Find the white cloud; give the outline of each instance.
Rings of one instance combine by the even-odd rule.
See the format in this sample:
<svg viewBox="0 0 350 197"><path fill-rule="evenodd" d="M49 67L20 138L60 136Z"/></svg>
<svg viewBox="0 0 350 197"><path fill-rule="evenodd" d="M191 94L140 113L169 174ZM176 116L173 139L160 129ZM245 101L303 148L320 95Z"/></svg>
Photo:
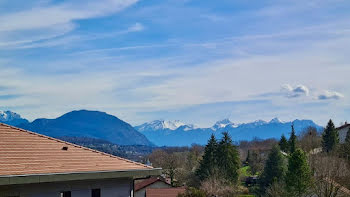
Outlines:
<svg viewBox="0 0 350 197"><path fill-rule="evenodd" d="M78 20L101 17L113 14L118 12L137 2L139 0L102 0L96 1L92 0L82 1L78 0L52 5L46 5L38 4L37 7L32 7L19 11L4 14L0 14L0 46L6 46L8 47L32 43L38 41L44 41L64 35L74 30L77 26L75 21ZM144 27L140 24L136 23L129 31L140 31Z"/></svg>
<svg viewBox="0 0 350 197"><path fill-rule="evenodd" d="M282 86L282 90L285 94L286 92L286 97L291 98L303 96L308 96L309 94L309 88L304 85L298 85L294 87L289 84L286 84Z"/></svg>
<svg viewBox="0 0 350 197"><path fill-rule="evenodd" d="M337 100L343 98L344 96L344 95L338 92L334 91L325 90L323 93L318 95L318 99L321 100L326 100L333 99Z"/></svg>
<svg viewBox="0 0 350 197"><path fill-rule="evenodd" d="M127 31L130 32L138 32L144 30L144 26L140 23L135 23L135 24L129 27Z"/></svg>
<svg viewBox="0 0 350 197"><path fill-rule="evenodd" d="M55 25L60 24L70 23L74 21L74 20L92 18L105 16L119 11L137 2L137 0L105 0L95 1L91 0L89 1L74 1L69 3L65 3L43 7L38 7L26 10L3 15L0 16L0 31L11 31L46 28L49 28Z"/></svg>

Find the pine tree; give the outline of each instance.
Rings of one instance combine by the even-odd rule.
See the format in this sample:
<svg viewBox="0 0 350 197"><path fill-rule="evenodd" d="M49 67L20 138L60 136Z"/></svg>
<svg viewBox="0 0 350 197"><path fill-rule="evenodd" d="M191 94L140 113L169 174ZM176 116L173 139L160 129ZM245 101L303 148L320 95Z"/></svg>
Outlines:
<svg viewBox="0 0 350 197"><path fill-rule="evenodd" d="M217 141L214 135L212 134L210 139L209 140L207 145L206 145L204 154L202 159L200 162L199 168L197 169L196 174L199 178L202 181L209 177L210 176L214 173L215 168L217 168L217 154L216 156L218 146Z"/></svg>
<svg viewBox="0 0 350 197"><path fill-rule="evenodd" d="M276 181L283 181L286 169L286 165L282 154L281 154L279 146L274 146L270 153L269 153L268 157L266 161L264 170L261 176L260 185L260 187L262 191L262 193L265 193L266 189L270 186Z"/></svg>
<svg viewBox="0 0 350 197"><path fill-rule="evenodd" d="M228 181L232 183L237 183L239 175L238 172L240 165L239 153L236 146L233 143L231 138L227 132L223 132L223 137L218 146L217 152L218 158L218 165L220 168L222 177Z"/></svg>
<svg viewBox="0 0 350 197"><path fill-rule="evenodd" d="M279 146L282 151L288 153L289 151L289 145L287 140L285 136L283 134L280 140L279 145Z"/></svg>
<svg viewBox="0 0 350 197"><path fill-rule="evenodd" d="M287 190L291 195L292 196L296 196L300 197L305 195L311 185L311 172L308 164L306 155L302 150L298 148L295 152L291 154L288 163L288 170L286 176L286 184Z"/></svg>
<svg viewBox="0 0 350 197"><path fill-rule="evenodd" d="M329 121L322 135L322 145L323 151L328 153L329 152L333 151L337 146L339 142L339 136L338 132L335 128L335 126L331 119Z"/></svg>
<svg viewBox="0 0 350 197"><path fill-rule="evenodd" d="M296 149L297 137L295 133L294 126L292 123L291 128L292 129L291 134L288 142L289 146L289 149L290 153L294 153Z"/></svg>

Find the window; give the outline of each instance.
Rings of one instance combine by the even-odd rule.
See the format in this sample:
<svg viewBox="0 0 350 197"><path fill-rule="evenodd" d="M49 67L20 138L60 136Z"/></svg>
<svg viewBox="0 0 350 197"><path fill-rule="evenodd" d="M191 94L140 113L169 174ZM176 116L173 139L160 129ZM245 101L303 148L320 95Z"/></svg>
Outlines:
<svg viewBox="0 0 350 197"><path fill-rule="evenodd" d="M99 189L92 189L91 192L91 197L100 197L101 196L100 192L101 194L101 190Z"/></svg>
<svg viewBox="0 0 350 197"><path fill-rule="evenodd" d="M60 192L60 197L71 197L71 191L62 191L64 192Z"/></svg>

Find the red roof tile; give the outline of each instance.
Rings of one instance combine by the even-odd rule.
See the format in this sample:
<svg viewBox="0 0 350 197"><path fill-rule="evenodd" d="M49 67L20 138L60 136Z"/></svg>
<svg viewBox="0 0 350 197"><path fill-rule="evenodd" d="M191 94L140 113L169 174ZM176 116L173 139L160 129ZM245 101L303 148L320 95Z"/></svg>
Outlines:
<svg viewBox="0 0 350 197"><path fill-rule="evenodd" d="M69 173L86 172L109 171L132 170L152 169L152 167L148 166L125 159L80 146L25 130L10 126L0 123L0 176L9 175L49 174L54 173ZM64 150L63 146L68 150Z"/></svg>

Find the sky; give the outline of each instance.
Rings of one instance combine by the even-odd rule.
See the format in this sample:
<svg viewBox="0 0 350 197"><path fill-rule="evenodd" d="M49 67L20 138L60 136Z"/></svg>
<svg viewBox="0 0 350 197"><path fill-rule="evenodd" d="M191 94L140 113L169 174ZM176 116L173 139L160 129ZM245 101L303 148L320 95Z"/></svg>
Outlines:
<svg viewBox="0 0 350 197"><path fill-rule="evenodd" d="M350 1L346 0L234 0L222 0L218 1L204 0L49 0L0 0L0 110L11 110L30 120L38 118L54 118L73 110L84 109L106 111L134 125L157 119L180 120L200 126L210 126L218 120L228 118L235 123L248 122L259 119L268 120L278 116L281 120L310 119L323 126L331 117L336 124L350 120Z"/></svg>

